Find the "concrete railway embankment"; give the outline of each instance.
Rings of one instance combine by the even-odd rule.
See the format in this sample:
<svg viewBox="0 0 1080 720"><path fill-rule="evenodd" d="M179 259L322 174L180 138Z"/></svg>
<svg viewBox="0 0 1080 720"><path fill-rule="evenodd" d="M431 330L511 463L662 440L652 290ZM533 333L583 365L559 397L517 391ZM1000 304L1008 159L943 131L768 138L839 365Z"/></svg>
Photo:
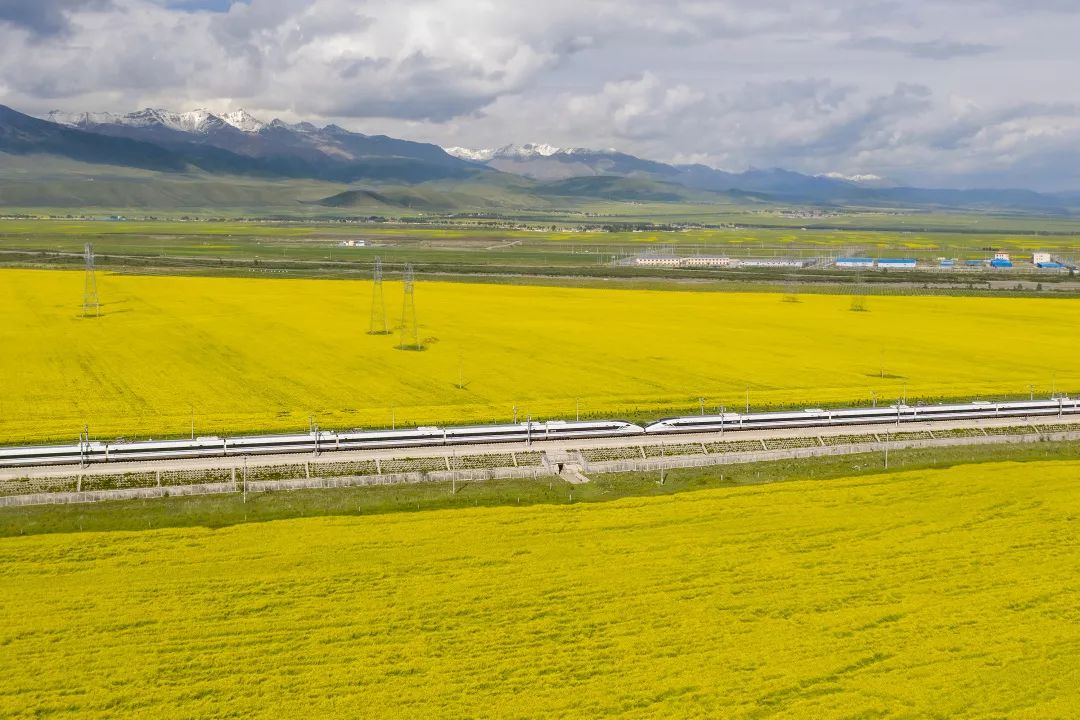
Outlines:
<svg viewBox="0 0 1080 720"><path fill-rule="evenodd" d="M893 426L867 426L827 432L813 429L683 435L659 439L636 437L498 445L459 446L450 452L445 448L339 452L316 457L291 455L127 463L104 466L7 469L0 474L0 507L68 503L220 493L235 493L430 482L471 482L500 479L559 478L571 483L587 482L591 474L700 467L870 453L891 452L904 449L1011 444L1080 440L1080 419L1053 419L1030 422L1014 420L907 424L900 432Z"/></svg>

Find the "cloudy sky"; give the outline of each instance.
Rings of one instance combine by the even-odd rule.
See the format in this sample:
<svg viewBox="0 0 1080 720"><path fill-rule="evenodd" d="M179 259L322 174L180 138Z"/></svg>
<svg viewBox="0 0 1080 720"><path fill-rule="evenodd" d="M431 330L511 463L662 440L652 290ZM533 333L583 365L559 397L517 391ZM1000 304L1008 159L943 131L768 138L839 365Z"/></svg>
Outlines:
<svg viewBox="0 0 1080 720"><path fill-rule="evenodd" d="M51 110L127 111L149 106L222 111L244 107L259 117L334 122L350 129L470 147L530 142L618 149L662 161L703 162L726 170L778 166L811 173L874 174L914 185L1080 189L1080 2L1071 0L581 0L0 0L0 103L40 116Z"/></svg>

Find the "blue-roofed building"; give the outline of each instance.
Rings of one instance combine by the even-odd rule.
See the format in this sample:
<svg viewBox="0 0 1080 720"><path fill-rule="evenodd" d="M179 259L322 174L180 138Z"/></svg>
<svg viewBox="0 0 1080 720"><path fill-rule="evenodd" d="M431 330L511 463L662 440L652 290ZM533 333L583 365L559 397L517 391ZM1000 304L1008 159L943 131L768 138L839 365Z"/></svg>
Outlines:
<svg viewBox="0 0 1080 720"><path fill-rule="evenodd" d="M1052 262L1044 262L1036 263L1036 267L1043 269L1065 269L1065 265L1062 264L1062 263L1050 261Z"/></svg>
<svg viewBox="0 0 1080 720"><path fill-rule="evenodd" d="M955 267L955 261L947 259L940 261L940 267L945 268L951 268Z"/></svg>
<svg viewBox="0 0 1080 720"><path fill-rule="evenodd" d="M1010 259L996 258L990 261L990 267L1000 269L1005 269L1014 267Z"/></svg>

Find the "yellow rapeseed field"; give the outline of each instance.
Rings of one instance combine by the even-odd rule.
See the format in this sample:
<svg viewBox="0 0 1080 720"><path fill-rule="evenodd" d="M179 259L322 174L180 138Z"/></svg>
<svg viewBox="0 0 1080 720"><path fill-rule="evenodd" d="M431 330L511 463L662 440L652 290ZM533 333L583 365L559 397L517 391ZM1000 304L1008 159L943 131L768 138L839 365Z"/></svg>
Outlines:
<svg viewBox="0 0 1080 720"><path fill-rule="evenodd" d="M892 402L906 390L909 398L1023 394L1080 387L1080 303L1072 300L920 297L871 297L866 312L852 312L849 297L804 295L794 304L772 294L590 289L418 282L415 302L426 352L397 351L398 336L368 336L371 283L367 281L169 277L98 274L103 316L81 319L82 272L0 270L0 441L74 439L85 423L96 438L186 435L194 418L196 434L306 428L311 415L324 428L509 419L517 406L519 419L595 415L619 416L639 410L659 413L696 408L702 396L707 407L743 408L748 391L751 406L840 403L877 397ZM391 326L401 314L401 284L385 284Z"/></svg>
<svg viewBox="0 0 1080 720"><path fill-rule="evenodd" d="M855 717L1068 718L1080 707L1080 587L1080 462L990 464L840 480L738 488L596 504L422 512L396 515L292 520L228 527L0 538L0 717L218 718L536 718L850 718Z"/></svg>

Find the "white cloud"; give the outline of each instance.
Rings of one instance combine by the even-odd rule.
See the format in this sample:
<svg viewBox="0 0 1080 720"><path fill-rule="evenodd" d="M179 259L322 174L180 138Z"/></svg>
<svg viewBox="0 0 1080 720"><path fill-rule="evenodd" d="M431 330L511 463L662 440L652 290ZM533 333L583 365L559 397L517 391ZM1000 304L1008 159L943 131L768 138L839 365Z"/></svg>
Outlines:
<svg viewBox="0 0 1080 720"><path fill-rule="evenodd" d="M704 161L727 168L782 166L814 173L873 174L919 183L1014 184L1013 178L1046 188L1078 183L1068 161L1079 138L1080 92L1063 80L1080 71L1080 56L1068 51L1080 28L1077 4L1063 0L832 0L549 0L544 3L510 4L487 0L255 0L247 2L189 2L182 9L162 0L0 0L0 102L41 115L49 109L125 111L145 106L226 110L244 106L262 116L332 122L367 132L383 132L453 145L486 147L532 141L568 146L614 147L664 161ZM190 11L214 4L227 12Z"/></svg>

